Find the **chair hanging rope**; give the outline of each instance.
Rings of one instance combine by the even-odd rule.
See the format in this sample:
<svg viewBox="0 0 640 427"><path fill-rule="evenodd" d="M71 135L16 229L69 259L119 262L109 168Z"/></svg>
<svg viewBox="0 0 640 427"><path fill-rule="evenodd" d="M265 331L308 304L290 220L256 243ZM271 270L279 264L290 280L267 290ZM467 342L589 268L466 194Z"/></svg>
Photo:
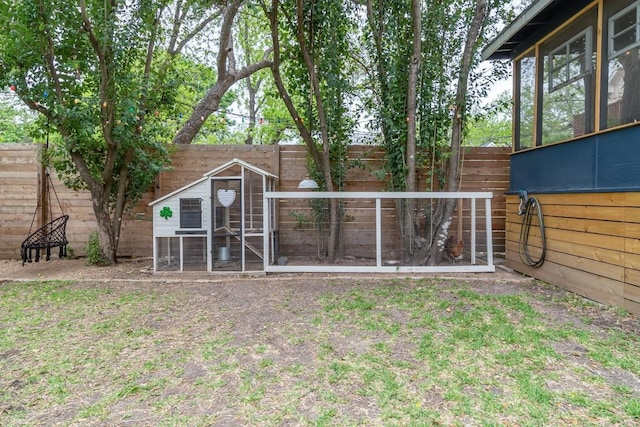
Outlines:
<svg viewBox="0 0 640 427"><path fill-rule="evenodd" d="M42 185L43 187L42 207L45 220L42 220L45 224L32 233L34 221L38 211L37 205L34 214L27 238L23 242L21 246L21 254L23 267L26 262L39 262L41 257L41 251L44 251L45 260L49 261L51 257L51 248L59 248L59 258L67 257L66 247L68 243L66 236L66 227L69 216L64 214L63 208L51 179L49 169L45 167ZM52 189L60 208L61 216L54 219L51 206L51 193L48 188ZM48 217L50 221L46 222L47 214L45 205L49 206L49 213ZM48 133L45 149L48 149ZM32 255L35 250L35 257Z"/></svg>

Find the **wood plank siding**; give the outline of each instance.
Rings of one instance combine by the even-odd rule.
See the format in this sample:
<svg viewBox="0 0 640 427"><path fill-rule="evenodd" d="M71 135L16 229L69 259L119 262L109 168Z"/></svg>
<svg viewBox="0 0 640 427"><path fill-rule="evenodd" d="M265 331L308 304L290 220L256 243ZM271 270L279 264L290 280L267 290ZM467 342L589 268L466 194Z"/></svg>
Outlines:
<svg viewBox="0 0 640 427"><path fill-rule="evenodd" d="M547 246L546 261L540 268L534 269L523 264L519 256L519 241L522 218L517 215L519 200L517 195L507 195L506 248L506 265L518 271L557 285L588 298L605 304L623 307L635 314L640 314L640 193L631 192L606 193L540 194L536 196L543 210ZM536 251L540 246L540 235L536 220L530 234L531 252L534 257L538 255Z"/></svg>
<svg viewBox="0 0 640 427"><path fill-rule="evenodd" d="M172 157L172 167L158 175L155 187L146 192L138 204L124 217L119 248L119 256L147 257L152 255L152 208L148 206L149 202L172 192L201 178L205 173L235 158L242 160L279 177L278 191L297 191L297 185L307 174L307 155L305 146L220 146L188 145L178 147ZM30 222L36 208L38 193L38 159L37 145L0 144L0 259L19 258L21 242L27 237ZM494 253L505 253L505 192L509 185L509 148L470 148L465 151L461 191L494 191L492 204ZM67 231L69 245L77 255L82 255L89 235L96 227L89 193L67 190L52 172L53 183L66 214L70 216ZM384 151L379 147L355 146L349 148L348 158L361 166L348 170L345 191L384 191L385 183L376 178L375 172L381 169L384 163ZM304 213L309 210L308 202L289 200L279 204L279 225L282 242L287 242L283 250L297 253L317 254L317 243L315 234L309 232L291 212ZM346 252L356 256L373 253L368 246L371 233L375 233L373 201L359 201L348 204L345 223L345 240L350 246ZM395 214L392 202L385 202L383 240L384 244L395 245L397 237ZM470 230L470 218L468 201L463 208L463 235L468 237ZM478 230L484 229L484 208L479 206L477 221ZM423 176L420 181L419 191L429 191ZM478 243L483 244L485 237L478 235Z"/></svg>

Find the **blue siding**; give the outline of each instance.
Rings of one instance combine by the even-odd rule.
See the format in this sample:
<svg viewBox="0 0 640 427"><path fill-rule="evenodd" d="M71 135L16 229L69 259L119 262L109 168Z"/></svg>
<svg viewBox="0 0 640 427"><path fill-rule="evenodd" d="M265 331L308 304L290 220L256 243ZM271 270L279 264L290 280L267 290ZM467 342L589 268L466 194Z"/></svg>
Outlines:
<svg viewBox="0 0 640 427"><path fill-rule="evenodd" d="M530 192L569 192L592 191L640 191L640 126L634 126L568 142L512 154L510 165L511 191L526 190Z"/></svg>

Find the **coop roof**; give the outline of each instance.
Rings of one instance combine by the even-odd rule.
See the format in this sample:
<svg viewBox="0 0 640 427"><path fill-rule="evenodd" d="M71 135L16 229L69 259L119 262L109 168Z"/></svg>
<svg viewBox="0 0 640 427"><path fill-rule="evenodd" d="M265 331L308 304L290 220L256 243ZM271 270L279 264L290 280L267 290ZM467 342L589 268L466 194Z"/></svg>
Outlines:
<svg viewBox="0 0 640 427"><path fill-rule="evenodd" d="M176 190L149 203L149 207L168 199L184 191L202 183L205 182L212 177L234 166L238 165L255 173L274 179L278 179L277 176L265 171L239 159L236 158L204 174L203 177L184 186Z"/></svg>
<svg viewBox="0 0 640 427"><path fill-rule="evenodd" d="M248 163L236 158L204 174L204 178L214 176L225 170L237 165L239 165L246 169L261 175L269 177L274 179L278 179L278 177L264 170L254 166Z"/></svg>

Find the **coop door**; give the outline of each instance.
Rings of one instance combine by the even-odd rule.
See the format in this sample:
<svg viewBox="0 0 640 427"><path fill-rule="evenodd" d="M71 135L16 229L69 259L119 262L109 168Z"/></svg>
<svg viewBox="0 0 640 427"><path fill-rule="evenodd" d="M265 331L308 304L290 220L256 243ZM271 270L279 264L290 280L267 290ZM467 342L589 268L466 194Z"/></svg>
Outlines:
<svg viewBox="0 0 640 427"><path fill-rule="evenodd" d="M222 271L242 271L242 235L243 231L242 216L242 188L240 179L218 179L212 179L212 217L213 241L212 248L213 270Z"/></svg>

